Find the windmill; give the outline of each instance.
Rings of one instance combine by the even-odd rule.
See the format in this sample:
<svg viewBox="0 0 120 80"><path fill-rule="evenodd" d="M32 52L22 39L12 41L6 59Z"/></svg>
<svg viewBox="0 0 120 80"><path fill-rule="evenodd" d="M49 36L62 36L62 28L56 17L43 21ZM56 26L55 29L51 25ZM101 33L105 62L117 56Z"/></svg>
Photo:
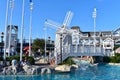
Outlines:
<svg viewBox="0 0 120 80"><path fill-rule="evenodd" d="M57 28L58 30L59 31L60 29L64 30L69 28L67 28L71 22L73 16L73 12L69 11L68 11L65 17L63 24L58 23L49 19L48 18L45 22L45 26L48 26L54 29ZM63 34L62 33L62 32L58 32L59 33Z"/></svg>
<svg viewBox="0 0 120 80"><path fill-rule="evenodd" d="M57 59L57 55L61 54L61 62L62 60L62 54L63 50L62 45L63 47L63 41L68 33L69 33L69 31L68 27L71 22L73 16L73 12L69 11L68 11L63 22L63 24L60 24L48 19L45 21L45 26L48 26L52 28L57 28L56 34L55 45L55 50L54 54L56 61ZM58 62L55 62L56 65Z"/></svg>

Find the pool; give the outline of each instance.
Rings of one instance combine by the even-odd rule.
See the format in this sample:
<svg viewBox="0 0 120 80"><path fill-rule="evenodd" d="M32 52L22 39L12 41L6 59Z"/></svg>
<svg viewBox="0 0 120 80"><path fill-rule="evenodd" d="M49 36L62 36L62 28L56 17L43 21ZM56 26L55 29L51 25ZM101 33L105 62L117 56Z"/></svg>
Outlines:
<svg viewBox="0 0 120 80"><path fill-rule="evenodd" d="M1 75L0 78L0 80L120 80L120 66L104 65L97 65L99 66L91 67L87 68L86 70L78 69L74 72L68 73L53 74L37 75L16 75L8 76L10 75L4 76Z"/></svg>

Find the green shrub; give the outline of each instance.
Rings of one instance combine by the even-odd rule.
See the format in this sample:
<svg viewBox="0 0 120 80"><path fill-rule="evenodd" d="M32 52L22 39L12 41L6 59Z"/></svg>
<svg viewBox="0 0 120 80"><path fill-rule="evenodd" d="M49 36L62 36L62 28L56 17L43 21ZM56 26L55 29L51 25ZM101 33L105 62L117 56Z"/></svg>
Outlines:
<svg viewBox="0 0 120 80"><path fill-rule="evenodd" d="M3 57L0 57L0 61L3 61Z"/></svg>
<svg viewBox="0 0 120 80"><path fill-rule="evenodd" d="M110 63L108 62L115 63L120 63L120 54L117 54L116 52L115 56L109 57L105 57L103 58L103 62Z"/></svg>
<svg viewBox="0 0 120 80"><path fill-rule="evenodd" d="M119 53L115 53L115 56L120 56L120 54Z"/></svg>
<svg viewBox="0 0 120 80"><path fill-rule="evenodd" d="M11 57L6 57L6 61L10 61L10 63L13 59L17 59L15 60L20 61L20 57L18 56L9 56ZM35 61L33 57L27 57L28 62L32 65L36 62ZM27 58L24 56L21 58L24 60Z"/></svg>
<svg viewBox="0 0 120 80"><path fill-rule="evenodd" d="M108 63L111 61L110 57L103 57L103 62Z"/></svg>
<svg viewBox="0 0 120 80"><path fill-rule="evenodd" d="M7 62L8 61L13 61L11 60L16 59L18 62L20 58L19 56L9 56L11 57L6 57Z"/></svg>
<svg viewBox="0 0 120 80"><path fill-rule="evenodd" d="M112 63L116 63L117 61L116 57L114 56L112 57L110 57L110 62Z"/></svg>
<svg viewBox="0 0 120 80"><path fill-rule="evenodd" d="M28 57L28 62L33 65L34 63L35 65L35 61L33 57Z"/></svg>
<svg viewBox="0 0 120 80"><path fill-rule="evenodd" d="M65 64L70 65L75 64L73 60L71 59L73 58L68 58L61 63L63 64Z"/></svg>
<svg viewBox="0 0 120 80"><path fill-rule="evenodd" d="M113 49L114 50L115 50L120 47L119 45L115 45Z"/></svg>
<svg viewBox="0 0 120 80"><path fill-rule="evenodd" d="M112 55L111 60L110 62L115 63L120 63L120 56L113 56Z"/></svg>

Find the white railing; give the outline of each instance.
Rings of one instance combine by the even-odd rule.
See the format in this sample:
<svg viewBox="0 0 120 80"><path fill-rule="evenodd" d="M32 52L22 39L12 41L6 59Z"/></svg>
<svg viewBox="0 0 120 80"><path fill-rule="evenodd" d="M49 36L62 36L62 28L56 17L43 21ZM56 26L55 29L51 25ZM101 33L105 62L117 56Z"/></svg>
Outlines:
<svg viewBox="0 0 120 80"><path fill-rule="evenodd" d="M67 46L63 46L62 51L62 60L63 62L66 58L71 57L75 56L73 57L81 56L109 56L113 55L113 51L111 50L106 50L102 47L100 46L96 46L95 53L94 50L94 46L79 46L81 45L77 46L69 45ZM58 56L57 54L57 64L61 63L61 56L60 52Z"/></svg>

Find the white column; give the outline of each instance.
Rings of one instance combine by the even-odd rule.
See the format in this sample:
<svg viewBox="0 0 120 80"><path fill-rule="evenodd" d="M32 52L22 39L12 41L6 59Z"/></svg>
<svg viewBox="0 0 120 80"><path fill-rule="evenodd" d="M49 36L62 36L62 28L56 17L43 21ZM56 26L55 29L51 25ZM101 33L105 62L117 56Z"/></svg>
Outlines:
<svg viewBox="0 0 120 80"><path fill-rule="evenodd" d="M33 2L30 2L30 28L29 32L30 30L29 35L29 56L31 56L31 46L32 34L32 14L33 6Z"/></svg>
<svg viewBox="0 0 120 80"><path fill-rule="evenodd" d="M22 18L21 31L21 42L20 55L20 61L22 61L22 56L23 50L22 52L23 48L23 39L24 27L24 6L25 0L23 0L22 9Z"/></svg>
<svg viewBox="0 0 120 80"><path fill-rule="evenodd" d="M11 36L12 24L12 18L14 5L14 0L11 0L10 3L11 12L10 17L10 24L9 28L10 26L9 30L10 28L9 33L9 38L8 51L8 58L10 55L10 51L11 47L10 49L11 45Z"/></svg>
<svg viewBox="0 0 120 80"><path fill-rule="evenodd" d="M93 16L92 16L94 20L94 54L96 51L95 49L96 45L96 35L95 31L96 27L96 8L94 8Z"/></svg>
<svg viewBox="0 0 120 80"><path fill-rule="evenodd" d="M45 34L44 38L45 36L45 55L44 56L46 60L46 40L47 30L46 32L47 28L47 27L44 28Z"/></svg>
<svg viewBox="0 0 120 80"><path fill-rule="evenodd" d="M6 41L7 43L6 38L7 31L8 19L8 10L9 0L7 0L6 11L6 17L5 22L5 26L4 39L5 39L4 44L4 60L6 60Z"/></svg>

